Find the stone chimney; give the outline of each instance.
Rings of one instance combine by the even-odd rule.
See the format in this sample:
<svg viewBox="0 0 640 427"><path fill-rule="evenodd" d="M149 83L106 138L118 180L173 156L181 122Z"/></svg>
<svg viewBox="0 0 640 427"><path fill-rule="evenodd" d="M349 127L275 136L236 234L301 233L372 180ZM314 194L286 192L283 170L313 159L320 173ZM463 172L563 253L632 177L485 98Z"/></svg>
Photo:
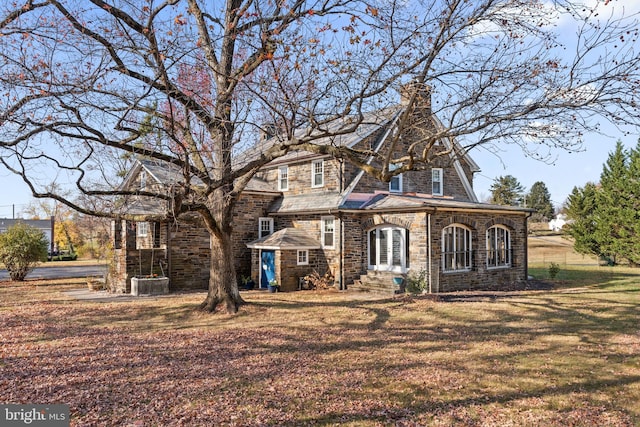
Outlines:
<svg viewBox="0 0 640 427"><path fill-rule="evenodd" d="M280 130L277 124L273 123L265 123L260 129L260 141L263 142L277 135L280 131Z"/></svg>
<svg viewBox="0 0 640 427"><path fill-rule="evenodd" d="M416 94L415 102L413 106L414 110L421 110L422 112L429 113L431 112L431 86L424 83L420 83L413 80L401 86L400 90L401 100L401 105L407 106L413 94Z"/></svg>

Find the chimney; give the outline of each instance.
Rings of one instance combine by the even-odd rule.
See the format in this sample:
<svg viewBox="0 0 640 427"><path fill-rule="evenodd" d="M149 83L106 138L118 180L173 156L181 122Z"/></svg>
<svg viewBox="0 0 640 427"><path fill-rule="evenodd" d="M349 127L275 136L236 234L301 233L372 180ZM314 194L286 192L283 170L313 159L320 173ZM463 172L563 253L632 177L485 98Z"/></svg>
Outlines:
<svg viewBox="0 0 640 427"><path fill-rule="evenodd" d="M260 141L263 142L275 136L279 133L279 128L277 124L273 123L265 123L260 129Z"/></svg>
<svg viewBox="0 0 640 427"><path fill-rule="evenodd" d="M414 110L425 110L430 113L431 109L431 86L413 80L405 84L400 87L401 103L402 106L407 106L413 94L415 93L416 98L413 106Z"/></svg>

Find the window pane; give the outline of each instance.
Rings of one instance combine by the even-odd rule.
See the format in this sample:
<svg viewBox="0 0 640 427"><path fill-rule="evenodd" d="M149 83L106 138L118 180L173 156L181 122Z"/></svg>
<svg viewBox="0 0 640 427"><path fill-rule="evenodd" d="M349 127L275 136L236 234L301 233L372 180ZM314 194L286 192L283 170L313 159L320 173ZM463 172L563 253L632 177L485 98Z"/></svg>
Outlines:
<svg viewBox="0 0 640 427"><path fill-rule="evenodd" d="M510 263L510 231L501 227L492 227L487 232L487 265L491 267L502 266L508 266Z"/></svg>
<svg viewBox="0 0 640 427"><path fill-rule="evenodd" d="M403 248L402 239L402 234L403 234L400 230L394 229L392 232L392 266L402 266L402 246Z"/></svg>
<svg viewBox="0 0 640 427"><path fill-rule="evenodd" d="M271 218L260 218L259 221L259 238L265 237L269 235L273 232L273 219Z"/></svg>
<svg viewBox="0 0 640 427"><path fill-rule="evenodd" d="M462 270L470 269L472 265L472 252L471 231L465 228L456 226L449 226L443 230L443 265L444 270Z"/></svg>
<svg viewBox="0 0 640 427"><path fill-rule="evenodd" d="M389 187L390 191L395 192L400 192L401 190L401 176L399 175L397 176L392 177L389 183Z"/></svg>
<svg viewBox="0 0 640 427"><path fill-rule="evenodd" d="M323 228L322 232L323 236L322 243L323 241L323 246L328 247L334 247L334 218L325 218L321 221L323 221Z"/></svg>
<svg viewBox="0 0 640 427"><path fill-rule="evenodd" d="M287 190L288 188L288 167L284 166L286 167L280 167L278 171L279 175L279 186L280 190Z"/></svg>
<svg viewBox="0 0 640 427"><path fill-rule="evenodd" d="M442 195L443 193L442 182L442 169L438 168L434 168L433 170L432 168L432 194L437 195Z"/></svg>
<svg viewBox="0 0 640 427"><path fill-rule="evenodd" d="M312 163L313 184L312 182L313 186L318 187L323 186L324 170L324 162L322 161L317 161Z"/></svg>
<svg viewBox="0 0 640 427"><path fill-rule="evenodd" d="M388 230L381 229L379 232L379 247L380 245L379 258L380 264L384 265L388 265L388 250L387 252L388 244Z"/></svg>
<svg viewBox="0 0 640 427"><path fill-rule="evenodd" d="M369 233L369 265L377 265L377 234L376 230L371 230Z"/></svg>

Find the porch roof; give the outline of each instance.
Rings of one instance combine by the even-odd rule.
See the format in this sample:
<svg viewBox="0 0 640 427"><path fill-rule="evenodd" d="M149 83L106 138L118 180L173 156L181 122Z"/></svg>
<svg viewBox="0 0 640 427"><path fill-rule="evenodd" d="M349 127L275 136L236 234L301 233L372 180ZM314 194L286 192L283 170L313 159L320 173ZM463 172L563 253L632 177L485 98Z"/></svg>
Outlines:
<svg viewBox="0 0 640 427"><path fill-rule="evenodd" d="M479 210L521 212L531 212L531 209L517 206L507 206L458 200L450 197L435 197L429 194L411 193L389 193L379 192L370 194L352 193L341 208L343 209L366 210L384 210L443 209Z"/></svg>
<svg viewBox="0 0 640 427"><path fill-rule="evenodd" d="M336 210L340 206L344 196L337 192L319 192L321 193L304 194L281 197L274 202L269 211L273 213L301 213L326 212L332 209Z"/></svg>
<svg viewBox="0 0 640 427"><path fill-rule="evenodd" d="M285 228L270 235L254 241L247 244L247 247L253 249L318 249L322 247L319 241L309 236L308 232L300 229L292 228Z"/></svg>

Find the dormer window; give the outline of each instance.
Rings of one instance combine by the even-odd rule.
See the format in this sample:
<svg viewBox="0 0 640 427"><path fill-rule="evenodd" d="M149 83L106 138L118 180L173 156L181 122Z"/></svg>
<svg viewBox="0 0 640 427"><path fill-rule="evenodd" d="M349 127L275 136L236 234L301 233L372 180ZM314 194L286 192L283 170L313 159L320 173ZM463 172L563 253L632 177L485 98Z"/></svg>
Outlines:
<svg viewBox="0 0 640 427"><path fill-rule="evenodd" d="M443 168L432 168L432 195L441 196L443 195Z"/></svg>
<svg viewBox="0 0 640 427"><path fill-rule="evenodd" d="M391 178L389 182L389 191L392 192L402 192L402 174L399 174L392 177ZM399 167L400 166L393 164L389 165L389 171L393 171Z"/></svg>
<svg viewBox="0 0 640 427"><path fill-rule="evenodd" d="M140 190L145 190L146 188L147 174L145 170L142 170L140 174L139 180L140 186Z"/></svg>

